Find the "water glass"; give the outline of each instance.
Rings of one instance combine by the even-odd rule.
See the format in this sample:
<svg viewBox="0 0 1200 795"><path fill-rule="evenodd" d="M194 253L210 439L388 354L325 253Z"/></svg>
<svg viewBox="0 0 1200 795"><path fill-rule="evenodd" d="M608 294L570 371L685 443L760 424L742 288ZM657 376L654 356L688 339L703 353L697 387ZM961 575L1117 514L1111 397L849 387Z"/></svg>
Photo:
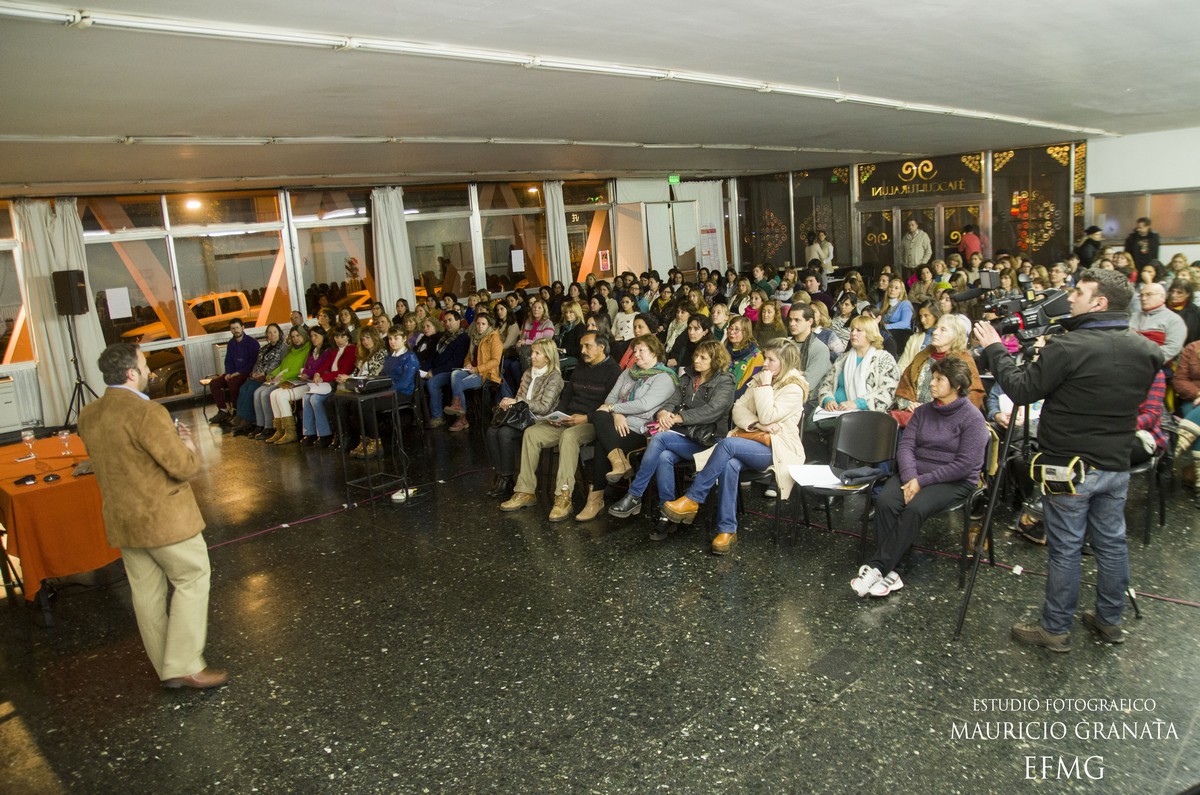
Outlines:
<svg viewBox="0 0 1200 795"><path fill-rule="evenodd" d="M35 432L31 429L24 429L21 433L21 439L27 448L28 454L32 457L36 457L33 450L33 445L35 438Z"/></svg>
<svg viewBox="0 0 1200 795"><path fill-rule="evenodd" d="M68 456L71 454L70 449L70 442L71 432L68 430L64 429L57 432L57 436L62 446L61 456Z"/></svg>

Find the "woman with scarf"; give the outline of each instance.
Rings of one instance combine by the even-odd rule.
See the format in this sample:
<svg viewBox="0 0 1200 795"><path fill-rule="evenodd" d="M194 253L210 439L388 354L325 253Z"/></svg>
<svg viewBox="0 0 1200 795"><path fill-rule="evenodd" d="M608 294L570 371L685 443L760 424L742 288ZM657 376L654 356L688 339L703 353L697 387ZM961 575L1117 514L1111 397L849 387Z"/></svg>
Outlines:
<svg viewBox="0 0 1200 795"><path fill-rule="evenodd" d="M692 524L701 505L718 481L717 535L712 544L713 554L727 555L736 542L738 529L737 505L740 473L744 469L773 472L780 497L787 500L793 485L787 467L805 463L805 453L799 431L809 387L802 373L802 363L798 346L787 340L777 339L765 345L763 369L751 380L751 386L735 403L732 410L733 431L709 450L696 456L699 471L684 496L663 505L663 511L671 521Z"/></svg>
<svg viewBox="0 0 1200 795"><path fill-rule="evenodd" d="M469 428L466 412L465 391L481 388L485 382L495 385L501 384L500 371L502 344L493 324L493 319L485 313L478 312L469 332L470 341L469 348L460 368L453 371L451 375L452 405L445 410L447 414L457 415L458 419L448 429L454 433ZM546 309L540 300L536 305Z"/></svg>
<svg viewBox="0 0 1200 795"><path fill-rule="evenodd" d="M772 299L764 302L759 309L759 315L758 320L753 322L752 328L755 339L765 341L780 337L787 337L787 331L784 325L782 310L778 301Z"/></svg>
<svg viewBox="0 0 1200 795"><path fill-rule="evenodd" d="M503 380L506 385L506 395L511 395L515 393L523 372L529 365L530 346L539 339L553 338L555 331L554 325L549 316L548 307L537 296L528 300L529 309L516 343L505 360L503 372ZM603 304L603 299L597 295L598 300Z"/></svg>
<svg viewBox="0 0 1200 795"><path fill-rule="evenodd" d="M635 317L634 324L634 338L646 335L653 335L657 321L651 313L640 313ZM621 370L625 370L634 364L634 354L633 345L629 344L618 362Z"/></svg>
<svg viewBox="0 0 1200 795"><path fill-rule="evenodd" d="M730 371L735 383L735 398L740 398L745 391L750 380L763 365L763 355L753 335L751 322L744 317L738 316L730 319L726 333L725 345L730 356Z"/></svg>
<svg viewBox="0 0 1200 795"><path fill-rule="evenodd" d="M973 358L968 350L968 328L966 322L955 315L944 315L938 319L932 331L930 345L918 352L908 366L903 369L895 394L895 406L898 411L911 413L918 406L934 400L930 387L933 376L933 364L947 358L958 358L965 362L971 377L969 388L963 394L978 408L982 408L986 394Z"/></svg>
<svg viewBox="0 0 1200 795"><path fill-rule="evenodd" d="M256 361L248 378L239 391L233 427L234 436L241 436L261 433L265 428L258 422L254 411L254 396L259 386L265 383L268 374L281 364L286 347L281 327L274 322L267 326L266 344L260 346Z"/></svg>
<svg viewBox="0 0 1200 795"><path fill-rule="evenodd" d="M499 408L506 410L516 403L524 401L534 416L545 416L555 409L564 386L558 350L551 340L540 340L532 346L531 360L532 366L524 373L515 397L504 397L499 403ZM523 431L505 425L493 426L485 431L485 444L489 460L496 473L494 486L486 492L488 496L499 497L505 500L512 496L522 447ZM572 301L563 304L565 311Z"/></svg>
<svg viewBox="0 0 1200 795"><path fill-rule="evenodd" d="M592 520L604 510L604 491L608 483L616 483L633 473L626 453L645 447L649 436L646 426L675 393L679 377L664 363L665 353L659 340L650 334L634 338L632 344L634 365L623 371L602 405L588 417L596 434L593 481L586 505L574 518L578 521ZM605 457L611 466L607 474L604 465Z"/></svg>
<svg viewBox="0 0 1200 795"><path fill-rule="evenodd" d="M432 339L428 368L422 363L423 375L428 393L430 418L427 427L434 428L444 425L443 389L450 383L452 370L461 366L466 356L470 341L469 335L462 331L457 312L448 312L447 329ZM429 336L429 326L427 321L426 336Z"/></svg>
<svg viewBox="0 0 1200 795"><path fill-rule="evenodd" d="M729 430L729 412L734 402L734 382L728 371L729 355L722 343L710 339L698 343L691 363L681 377L675 395L655 416L660 431L652 436L629 490L623 498L609 508L609 515L625 518L641 513L642 499L651 479L655 477L660 505L676 499L674 467L724 437ZM667 537L665 529L651 535L652 540L662 540Z"/></svg>
<svg viewBox="0 0 1200 795"><path fill-rule="evenodd" d="M310 336L306 327L294 327L287 334L287 348L279 364L268 372L262 386L253 392L253 406L256 424L264 429L250 438L262 441L272 441L277 435L282 437L282 424L274 417L270 395L283 384L297 378L303 367L311 349Z"/></svg>
<svg viewBox="0 0 1200 795"><path fill-rule="evenodd" d="M884 348L876 319L861 314L850 322L850 346L836 361L822 380L818 389L817 407L830 411L850 411L854 410L887 411L892 403L900 375L894 358ZM814 421L810 418L805 427L805 446L810 456L828 462L831 436L838 421L836 417Z"/></svg>
<svg viewBox="0 0 1200 795"><path fill-rule="evenodd" d="M730 314L727 305L723 303L714 303L711 310L710 315L712 326L710 330L713 336L718 342L725 342L725 335L730 319Z"/></svg>

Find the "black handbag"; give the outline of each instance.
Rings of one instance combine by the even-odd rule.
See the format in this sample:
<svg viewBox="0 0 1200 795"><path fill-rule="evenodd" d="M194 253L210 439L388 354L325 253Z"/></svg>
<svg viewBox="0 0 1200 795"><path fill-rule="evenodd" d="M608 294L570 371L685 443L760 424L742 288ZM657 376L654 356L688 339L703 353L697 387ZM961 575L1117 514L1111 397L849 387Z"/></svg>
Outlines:
<svg viewBox="0 0 1200 795"><path fill-rule="evenodd" d="M519 431L523 431L537 422L526 401L520 401L513 404L506 409L496 408L493 413L492 426L497 428L502 427L509 427Z"/></svg>

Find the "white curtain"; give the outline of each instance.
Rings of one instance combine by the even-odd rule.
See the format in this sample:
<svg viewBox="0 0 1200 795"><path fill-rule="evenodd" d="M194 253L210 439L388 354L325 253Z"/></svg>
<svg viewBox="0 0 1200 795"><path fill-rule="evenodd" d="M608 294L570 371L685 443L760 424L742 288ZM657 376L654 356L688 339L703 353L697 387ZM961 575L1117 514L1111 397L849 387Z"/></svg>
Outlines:
<svg viewBox="0 0 1200 795"><path fill-rule="evenodd" d="M570 283L573 279L569 242L566 223L566 216L562 181L546 181L543 188L546 206L548 244L550 260L549 277L551 281L559 280L565 284Z"/></svg>
<svg viewBox="0 0 1200 795"><path fill-rule="evenodd" d="M668 182L665 178L649 179L630 179L616 179L616 203L622 203L643 202L647 203L666 202L670 200L670 187Z"/></svg>
<svg viewBox="0 0 1200 795"><path fill-rule="evenodd" d="M376 270L377 299L385 305L389 314L393 313L394 303L399 298L405 298L411 307L415 305L415 280L413 275L410 245L406 225L402 187L383 187L372 190L372 216L374 255Z"/></svg>
<svg viewBox="0 0 1200 795"><path fill-rule="evenodd" d="M71 318L61 317L57 313L52 273L56 271L84 270L86 282L86 260L82 226L74 197L53 200L19 200L15 202L29 305L29 316L38 360L37 371L41 398L43 425L54 426L65 419L75 383L68 324L72 320L75 324L79 368L85 381L99 393L105 388L97 364L104 345L90 284L87 289L88 313Z"/></svg>
<svg viewBox="0 0 1200 795"><path fill-rule="evenodd" d="M724 215L724 201L722 195L722 184L719 180L682 183L672 186L675 200L697 201L700 236L698 263L700 267L727 269L726 248L726 231Z"/></svg>

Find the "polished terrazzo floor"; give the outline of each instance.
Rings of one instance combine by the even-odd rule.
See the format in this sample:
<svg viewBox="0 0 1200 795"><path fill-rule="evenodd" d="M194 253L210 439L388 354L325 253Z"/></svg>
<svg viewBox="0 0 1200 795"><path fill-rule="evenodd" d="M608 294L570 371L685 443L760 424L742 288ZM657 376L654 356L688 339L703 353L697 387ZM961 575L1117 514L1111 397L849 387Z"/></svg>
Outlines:
<svg viewBox="0 0 1200 795"><path fill-rule="evenodd" d="M855 537L771 524L767 499L750 496L739 546L727 559L712 556L698 527L654 544L642 520L547 524L546 505L502 515L483 493L489 483L479 435L438 432L410 470L420 489L411 505L344 508L341 461L333 452L295 447L277 449L206 429L198 431L210 467L195 485L206 517L213 569L208 661L233 673L229 687L207 693L163 691L142 652L120 568L59 588L53 629L41 627L36 611L0 606L0 792L298 792L303 793L444 792L1066 792L1177 793L1200 781L1200 585L1195 508L1179 486L1169 495L1169 522L1146 548L1139 542L1144 486L1131 497L1131 557L1142 620L1129 619L1125 645L1103 646L1077 624L1068 656L1017 646L1007 638L1011 622L1037 613L1045 552L998 528L997 557L1009 566L982 570L961 641L950 639L959 599L952 532L944 520L931 524L903 573L907 588L885 600L858 600L847 587L858 563ZM186 409L179 416L199 427L199 410Z"/></svg>

